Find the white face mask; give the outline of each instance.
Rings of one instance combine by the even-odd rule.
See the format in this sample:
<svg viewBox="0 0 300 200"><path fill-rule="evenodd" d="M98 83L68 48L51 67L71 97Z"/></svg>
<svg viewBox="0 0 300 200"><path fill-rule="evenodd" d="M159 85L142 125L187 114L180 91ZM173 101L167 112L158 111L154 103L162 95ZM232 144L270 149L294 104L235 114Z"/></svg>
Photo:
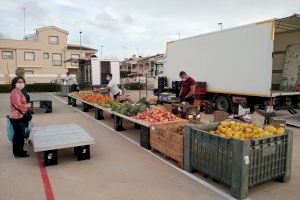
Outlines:
<svg viewBox="0 0 300 200"><path fill-rule="evenodd" d="M25 87L25 83L16 83L16 88L20 90L21 90Z"/></svg>
<svg viewBox="0 0 300 200"><path fill-rule="evenodd" d="M106 77L106 80L109 81L110 81L110 77Z"/></svg>

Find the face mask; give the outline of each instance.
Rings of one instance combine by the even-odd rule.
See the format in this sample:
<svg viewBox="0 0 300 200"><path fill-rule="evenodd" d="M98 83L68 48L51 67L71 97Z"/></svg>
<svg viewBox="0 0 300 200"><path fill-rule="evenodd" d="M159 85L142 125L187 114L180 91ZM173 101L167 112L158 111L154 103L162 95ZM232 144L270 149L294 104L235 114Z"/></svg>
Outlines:
<svg viewBox="0 0 300 200"><path fill-rule="evenodd" d="M106 80L109 81L110 81L110 77L106 77Z"/></svg>
<svg viewBox="0 0 300 200"><path fill-rule="evenodd" d="M182 81L186 81L188 79L183 78L185 79L182 79Z"/></svg>
<svg viewBox="0 0 300 200"><path fill-rule="evenodd" d="M21 90L25 87L25 83L16 83L16 89L17 87L20 91Z"/></svg>

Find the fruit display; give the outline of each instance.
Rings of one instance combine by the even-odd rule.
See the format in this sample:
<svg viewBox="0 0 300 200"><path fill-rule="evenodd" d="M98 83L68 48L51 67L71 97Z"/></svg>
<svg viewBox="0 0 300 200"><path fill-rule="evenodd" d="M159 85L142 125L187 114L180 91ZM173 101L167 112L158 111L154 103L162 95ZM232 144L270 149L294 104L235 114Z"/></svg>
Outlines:
<svg viewBox="0 0 300 200"><path fill-rule="evenodd" d="M83 96L81 99L85 101L93 104L97 103L98 104L105 103L111 99L111 98L106 95L101 94L99 93L95 93L95 94Z"/></svg>
<svg viewBox="0 0 300 200"><path fill-rule="evenodd" d="M133 104L129 102L125 102L123 103L115 109L113 110L121 114L128 116L134 116L141 112L145 111L147 108L147 106L145 104L141 103Z"/></svg>
<svg viewBox="0 0 300 200"><path fill-rule="evenodd" d="M215 131L210 131L211 134L216 134L222 137L228 138L241 139L256 139L265 138L278 135L281 135L285 133L285 129L281 127L280 128L276 128L272 125L268 125L263 128L258 127L254 124L247 123L243 123L232 121L222 121Z"/></svg>
<svg viewBox="0 0 300 200"><path fill-rule="evenodd" d="M157 103L157 99L155 98L150 98L149 100L148 98L148 103L151 105L156 105Z"/></svg>
<svg viewBox="0 0 300 200"><path fill-rule="evenodd" d="M71 95L82 100L92 104L94 104L96 103L100 105L100 104L104 104L112 99L107 95L101 94L96 92L96 93L92 91L81 91L79 92L75 92L71 93Z"/></svg>
<svg viewBox="0 0 300 200"><path fill-rule="evenodd" d="M183 121L183 119L179 118L178 117L162 108L152 108L154 109L147 110L141 113L134 117L136 119L138 119L150 124L156 124L169 122L178 121Z"/></svg>
<svg viewBox="0 0 300 200"><path fill-rule="evenodd" d="M73 92L72 91L71 96L75 96L74 97L82 99L84 97L89 96L95 94L91 91L81 91L79 92Z"/></svg>

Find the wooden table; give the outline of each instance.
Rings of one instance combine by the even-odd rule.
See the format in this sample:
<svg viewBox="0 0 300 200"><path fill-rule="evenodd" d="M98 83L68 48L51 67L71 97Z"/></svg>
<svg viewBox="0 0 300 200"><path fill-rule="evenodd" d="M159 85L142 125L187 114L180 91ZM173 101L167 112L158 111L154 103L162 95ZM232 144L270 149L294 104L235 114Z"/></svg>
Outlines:
<svg viewBox="0 0 300 200"><path fill-rule="evenodd" d="M43 158L45 166L52 165L57 165L57 150L67 148L74 147L74 154L78 160L83 160L90 159L90 145L95 144L95 140L84 130L80 126L76 124L62 124L60 125L52 125L41 127L36 127L32 128L31 133L31 137L33 145L34 152L43 152Z"/></svg>

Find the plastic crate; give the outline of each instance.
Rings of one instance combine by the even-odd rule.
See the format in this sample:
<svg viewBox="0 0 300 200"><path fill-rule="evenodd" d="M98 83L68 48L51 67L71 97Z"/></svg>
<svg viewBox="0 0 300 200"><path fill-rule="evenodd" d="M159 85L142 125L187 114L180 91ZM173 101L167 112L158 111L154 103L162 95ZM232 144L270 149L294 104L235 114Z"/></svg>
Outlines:
<svg viewBox="0 0 300 200"><path fill-rule="evenodd" d="M208 131L213 130L217 127L219 123L213 123L215 124L210 124L195 126L191 125L187 126L185 137L184 169L190 172L198 171L210 177L223 184L230 186L231 190L231 195L239 199L247 198L248 194L248 188L272 180L278 180L284 182L289 181L291 174L291 160L293 139L293 135L291 131L286 131L285 134L268 138L255 140L247 140L227 139L209 133Z"/></svg>
<svg viewBox="0 0 300 200"><path fill-rule="evenodd" d="M47 113L51 113L52 111L52 101L48 100L33 100L28 103L31 103L31 109L32 109L34 113L41 111Z"/></svg>

